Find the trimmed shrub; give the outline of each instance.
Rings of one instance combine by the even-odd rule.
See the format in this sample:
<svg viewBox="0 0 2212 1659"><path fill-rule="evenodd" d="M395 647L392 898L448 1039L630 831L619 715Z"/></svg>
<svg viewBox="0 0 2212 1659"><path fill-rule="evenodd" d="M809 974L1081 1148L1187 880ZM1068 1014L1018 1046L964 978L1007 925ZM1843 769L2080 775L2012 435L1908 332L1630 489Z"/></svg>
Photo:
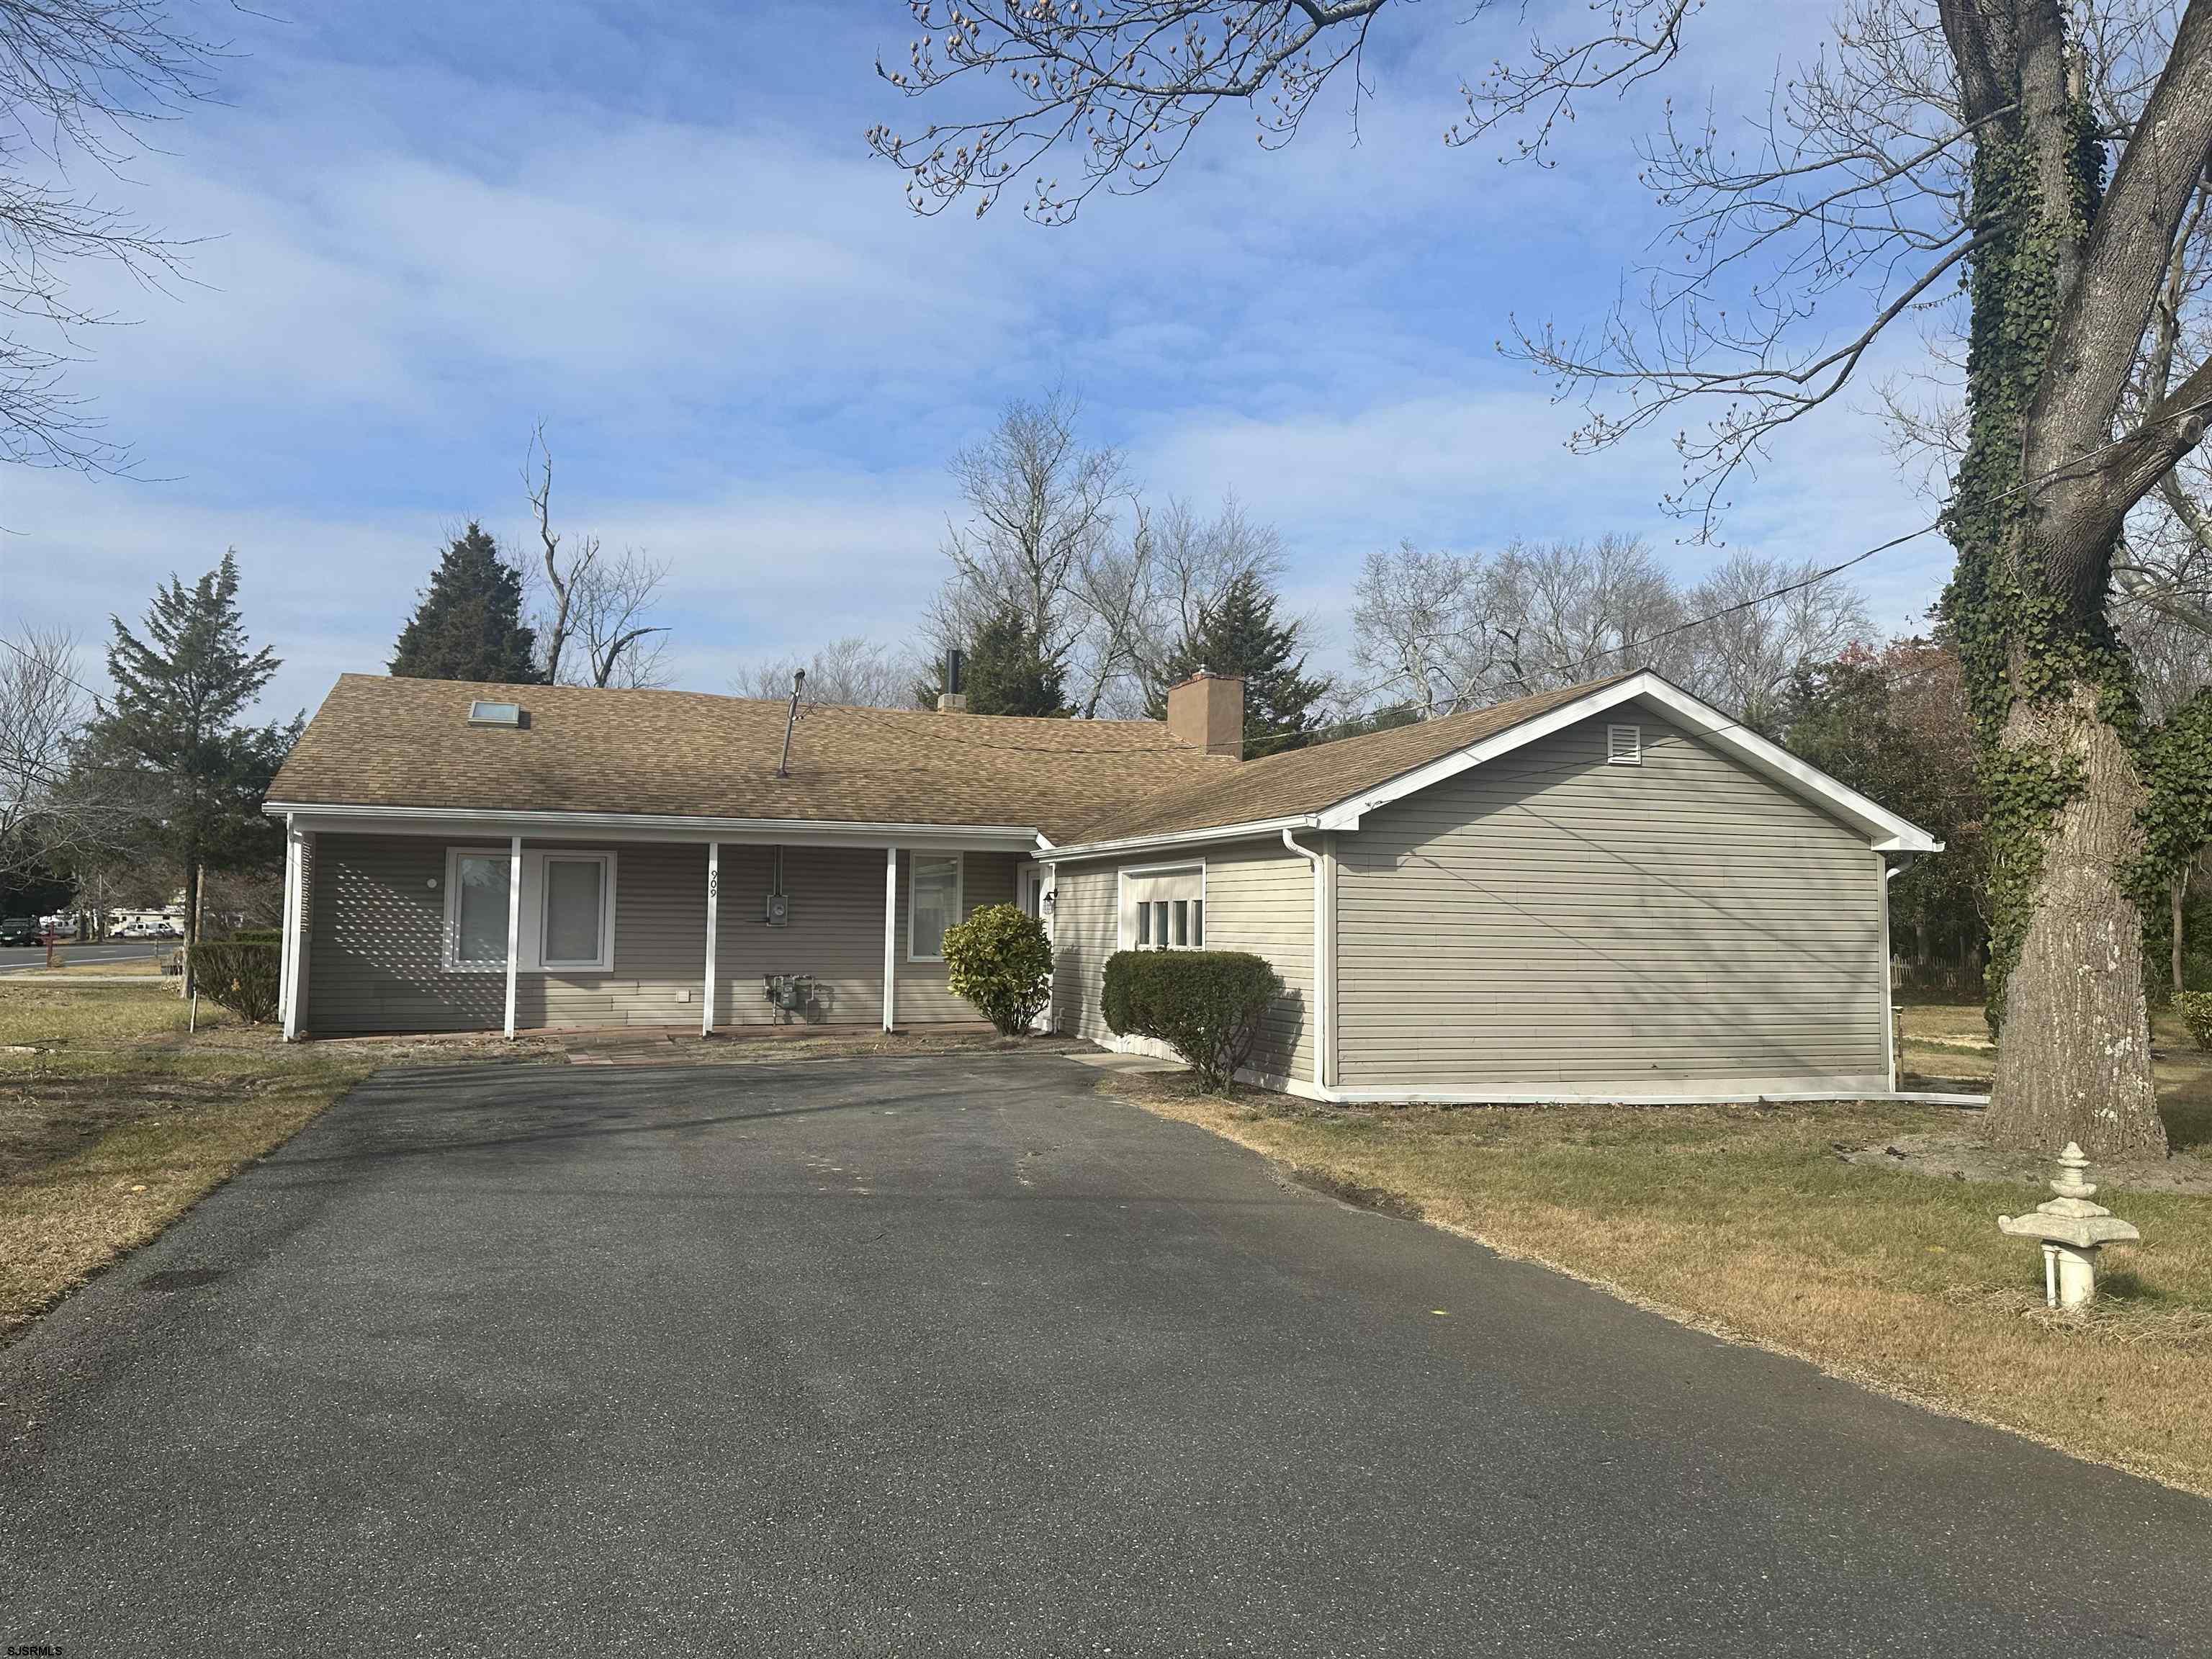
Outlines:
<svg viewBox="0 0 2212 1659"><path fill-rule="evenodd" d="M230 940L202 940L193 950L195 982L210 999L253 1024L274 1018L278 1008L281 946L274 942Z"/></svg>
<svg viewBox="0 0 2212 1659"><path fill-rule="evenodd" d="M2174 997L2174 1006L2199 1050L2212 1049L2212 992L2184 992Z"/></svg>
<svg viewBox="0 0 2212 1659"><path fill-rule="evenodd" d="M282 929L275 927L241 927L233 931L229 937L233 942L272 944L282 945Z"/></svg>
<svg viewBox="0 0 2212 1659"><path fill-rule="evenodd" d="M951 988L981 1011L1002 1034L1012 1036L1025 1033L1048 1001L1052 960L1050 944L1042 923L1012 903L981 907L969 918L946 929L943 947Z"/></svg>
<svg viewBox="0 0 2212 1659"><path fill-rule="evenodd" d="M1139 1035L1166 1042L1206 1086L1217 1089L1228 1080L1248 1056L1267 1009L1285 988L1270 964L1258 956L1234 951L1147 950L1116 951L1105 965L1101 1012L1115 1035Z"/></svg>

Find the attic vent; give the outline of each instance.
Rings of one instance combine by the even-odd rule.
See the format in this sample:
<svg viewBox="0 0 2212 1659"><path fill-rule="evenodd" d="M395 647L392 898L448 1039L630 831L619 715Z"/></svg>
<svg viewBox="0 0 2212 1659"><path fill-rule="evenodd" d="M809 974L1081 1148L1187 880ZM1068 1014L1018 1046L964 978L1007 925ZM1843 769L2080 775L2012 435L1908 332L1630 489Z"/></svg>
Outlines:
<svg viewBox="0 0 2212 1659"><path fill-rule="evenodd" d="M1611 764L1639 765L1641 761L1641 744L1640 726L1633 724L1613 724L1607 726L1608 748L1607 761Z"/></svg>
<svg viewBox="0 0 2212 1659"><path fill-rule="evenodd" d="M467 720L470 725L518 727L521 725L521 711L519 704L477 700L471 703Z"/></svg>

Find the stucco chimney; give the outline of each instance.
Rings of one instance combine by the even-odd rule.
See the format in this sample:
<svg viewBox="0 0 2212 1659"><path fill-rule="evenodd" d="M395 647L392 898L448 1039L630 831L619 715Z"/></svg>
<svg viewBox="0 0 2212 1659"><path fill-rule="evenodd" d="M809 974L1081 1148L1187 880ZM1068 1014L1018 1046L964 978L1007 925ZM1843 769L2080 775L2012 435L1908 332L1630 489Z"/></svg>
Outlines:
<svg viewBox="0 0 2212 1659"><path fill-rule="evenodd" d="M1244 683L1241 677L1219 675L1201 667L1185 681L1170 688L1167 695L1167 724L1172 737L1204 750L1207 754L1242 758Z"/></svg>

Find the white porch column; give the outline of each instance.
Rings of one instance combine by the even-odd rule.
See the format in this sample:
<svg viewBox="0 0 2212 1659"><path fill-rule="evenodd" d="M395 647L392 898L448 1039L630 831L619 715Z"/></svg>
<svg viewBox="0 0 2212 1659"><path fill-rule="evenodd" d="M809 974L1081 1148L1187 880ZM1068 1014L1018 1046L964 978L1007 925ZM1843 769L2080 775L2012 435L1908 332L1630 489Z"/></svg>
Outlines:
<svg viewBox="0 0 2212 1659"><path fill-rule="evenodd" d="M288 813L285 824L286 852L280 958L280 1009L284 1041L296 1041L300 1026L299 969L303 951L302 854L301 833Z"/></svg>
<svg viewBox="0 0 2212 1659"><path fill-rule="evenodd" d="M717 988L716 956L718 927L719 878L719 842L708 842L706 902L706 931L703 1002L702 1028L702 1038L710 1036L715 1022Z"/></svg>
<svg viewBox="0 0 2212 1659"><path fill-rule="evenodd" d="M512 1040L516 1035L518 964L522 881L522 838L518 835L511 837L510 859L510 884L507 942L504 1036Z"/></svg>
<svg viewBox="0 0 2212 1659"><path fill-rule="evenodd" d="M895 846L886 848L885 915L884 937L883 992L883 1029L888 1032L895 1028L896 957L897 954L897 849Z"/></svg>

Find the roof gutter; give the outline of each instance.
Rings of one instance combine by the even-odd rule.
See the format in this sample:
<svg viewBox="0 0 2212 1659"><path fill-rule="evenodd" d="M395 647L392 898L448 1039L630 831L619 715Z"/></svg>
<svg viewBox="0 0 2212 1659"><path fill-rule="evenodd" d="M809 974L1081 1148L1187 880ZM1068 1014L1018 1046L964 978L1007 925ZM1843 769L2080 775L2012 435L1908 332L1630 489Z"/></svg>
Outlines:
<svg viewBox="0 0 2212 1659"><path fill-rule="evenodd" d="M546 835L613 835L635 839L838 842L879 847L938 844L973 848L983 844L1015 851L1034 851L1042 840L1035 827L719 817L703 815L553 811L489 809L381 806L269 800L261 810L272 818L295 815L303 830L376 830L410 834L452 834L496 829L509 835L526 831Z"/></svg>
<svg viewBox="0 0 2212 1659"><path fill-rule="evenodd" d="M1312 813L1252 821L1228 825L1114 839L1052 848L1040 856L1054 860L1068 860L1225 842L1272 837L1279 833L1319 828L1319 815Z"/></svg>

